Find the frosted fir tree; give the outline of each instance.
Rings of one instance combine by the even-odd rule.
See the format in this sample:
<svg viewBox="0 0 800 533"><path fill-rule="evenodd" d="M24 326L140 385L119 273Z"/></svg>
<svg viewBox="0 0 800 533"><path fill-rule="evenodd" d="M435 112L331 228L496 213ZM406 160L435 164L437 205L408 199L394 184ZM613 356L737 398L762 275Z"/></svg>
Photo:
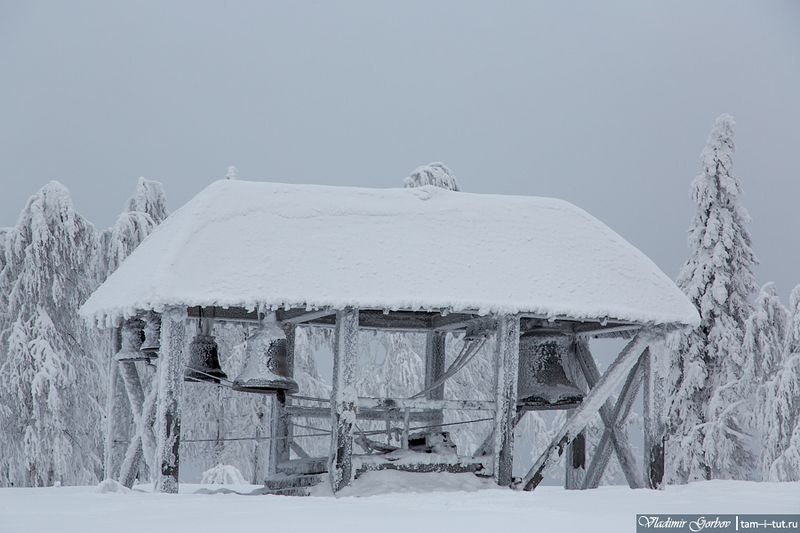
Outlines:
<svg viewBox="0 0 800 533"><path fill-rule="evenodd" d="M99 276L102 281L116 270L122 262L168 215L166 204L166 198L161 183L143 178L139 178L133 195L127 200L124 210L119 216L114 225L103 232L100 238L101 260L99 266Z"/></svg>
<svg viewBox="0 0 800 533"><path fill-rule="evenodd" d="M93 263L97 247L95 228L75 211L67 189L57 182L51 182L29 199L15 227L7 235L6 263L0 278L0 291L7 296L8 316L0 340L8 355L0 368L0 423L5 437L0 440L0 456L6 464L5 479L0 479L0 484L46 486L54 484L96 484L102 473L102 434L101 425L103 372L97 369L102 367L91 349L96 343L93 333L78 317L77 309L95 286Z"/></svg>
<svg viewBox="0 0 800 533"><path fill-rule="evenodd" d="M392 398L406 398L424 389L425 373L425 364L423 358L412 345L412 335L400 333L388 333L387 338L387 351L381 370L382 386L381 396Z"/></svg>
<svg viewBox="0 0 800 533"><path fill-rule="evenodd" d="M741 411L745 429L758 440L755 444L756 456L759 460L754 473L754 479L763 479L768 472L769 465L767 457L774 458L774 453L764 452L764 437L767 433L766 422L774 411L768 400L768 385L782 365L784 348L788 326L788 311L781 303L773 283L767 283L762 288L756 300L753 312L746 322L744 344L745 361L741 391L744 402Z"/></svg>
<svg viewBox="0 0 800 533"><path fill-rule="evenodd" d="M788 310L781 302L774 285L771 281L762 287L755 302L753 311L746 321L744 343L745 362L743 372L745 382L754 385L765 382L771 379L782 364L784 347L789 324Z"/></svg>
<svg viewBox="0 0 800 533"><path fill-rule="evenodd" d="M762 466L766 478L776 481L793 481L800 480L800 472L797 468L800 454L800 284L790 294L790 321L784 348L784 361L774 377L766 386L766 415L764 433L764 446L762 452Z"/></svg>
<svg viewBox="0 0 800 533"><path fill-rule="evenodd" d="M751 238L746 226L750 217L740 202L741 186L739 178L733 174L734 120L728 115L721 115L717 119L701 157L701 171L692 184L692 197L696 205L696 212L689 231L690 256L681 271L677 283L700 311L701 323L699 328L676 336L670 343L675 355L671 374L669 426L671 444L667 447L671 454L669 461L672 477L680 481L717 478L746 477L749 467L748 438L742 431L737 409L740 398L740 382L745 361L743 342L745 322L751 311L750 301L756 288L752 269L757 261L751 248Z"/></svg>
<svg viewBox="0 0 800 533"><path fill-rule="evenodd" d="M412 188L430 185L454 191L460 191L461 189L457 180L454 174L447 166L440 162L434 162L417 168L407 177L403 180L405 188Z"/></svg>
<svg viewBox="0 0 800 533"><path fill-rule="evenodd" d="M129 199L126 206L126 212L140 212L148 214L157 225L166 219L169 213L166 204L166 197L161 182L140 177L133 195Z"/></svg>

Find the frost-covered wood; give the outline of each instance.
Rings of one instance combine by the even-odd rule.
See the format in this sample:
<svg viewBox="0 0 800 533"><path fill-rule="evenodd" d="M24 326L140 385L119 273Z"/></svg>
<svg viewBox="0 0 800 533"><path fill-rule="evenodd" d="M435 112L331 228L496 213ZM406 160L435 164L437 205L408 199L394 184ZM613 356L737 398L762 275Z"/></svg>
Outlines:
<svg viewBox="0 0 800 533"><path fill-rule="evenodd" d="M156 439L156 452L155 461L157 469L155 487L156 492L177 493L178 489L181 418L180 401L182 393L184 368L184 351L188 344L186 322L186 308L169 308L162 313L161 340L158 367L158 382L157 411L155 427Z"/></svg>
<svg viewBox="0 0 800 533"><path fill-rule="evenodd" d="M272 440L270 441L268 466L270 475L277 474L279 464L290 459L292 428L291 420L286 411L286 407L291 404L291 398L286 395L284 391L278 391L272 400L270 415L271 432ZM290 323L286 323L282 325L286 338L286 376L293 379L294 369L296 334L297 325Z"/></svg>
<svg viewBox="0 0 800 533"><path fill-rule="evenodd" d="M630 488L641 488L642 478L639 473L628 437L625 433L614 426L614 420L615 404L608 398L602 405L599 411L602 420L605 426L611 429L610 438L622 469ZM576 357L589 387L593 389L601 380L600 374L590 350L588 340L582 339L576 343ZM601 480L598 476L597 484ZM601 471L599 476L603 476Z"/></svg>
<svg viewBox="0 0 800 533"><path fill-rule="evenodd" d="M643 443L643 457L644 479L645 486L652 489L658 489L662 487L665 468L665 448L666 430L664 413L665 411L664 376L658 373L659 366L656 359L660 353L648 348L643 355L640 363L643 369L642 385L644 438Z"/></svg>
<svg viewBox="0 0 800 533"><path fill-rule="evenodd" d="M156 443L153 428L155 422L156 412L157 387L153 386L145 398L141 412L136 428L125 453L125 458L120 469L119 482L130 489L133 485L139 472L140 463L144 462L151 478L155 472L156 466L153 461L156 454Z"/></svg>
<svg viewBox="0 0 800 533"><path fill-rule="evenodd" d="M106 395L106 417L104 457L104 479L114 479L117 475L124 457L126 447L124 441L128 440L130 436L128 432L129 426L128 420L131 416L121 377L118 371L118 366L113 359L114 356L120 348L120 340L118 328L110 328L108 332L110 340L109 345L110 349L107 358L109 368Z"/></svg>
<svg viewBox="0 0 800 533"><path fill-rule="evenodd" d="M329 473L332 490L336 492L349 483L352 477L353 430L356 419L356 370L358 359L358 309L347 308L336 312L336 325L334 351L333 384L331 402L331 448L329 458Z"/></svg>
<svg viewBox="0 0 800 533"><path fill-rule="evenodd" d="M585 432L580 432L568 443L565 465L565 489L570 490L582 489L587 472L586 467L586 439Z"/></svg>
<svg viewBox="0 0 800 533"><path fill-rule="evenodd" d="M642 380L644 368L641 360L647 356L649 350L645 349L634 367L628 375L613 410L610 424L606 423L606 427L594 452L594 456L588 468L584 482L584 488L595 488L599 486L602 476L608 465L612 452L612 437L615 433L619 439L621 435L625 440L628 436L624 434L624 426L637 395ZM632 488L640 488L642 484L639 472L635 468L634 457L624 452L619 460L621 467Z"/></svg>
<svg viewBox="0 0 800 533"><path fill-rule="evenodd" d="M429 388L434 383L444 374L445 370L446 346L446 332L431 332L426 335L425 370L425 388ZM443 384L431 390L426 395L428 399L437 400L443 400L445 385ZM441 424L443 421L443 411L437 414L436 424Z"/></svg>
<svg viewBox="0 0 800 533"><path fill-rule="evenodd" d="M569 441L587 425L591 419L604 405L615 389L636 364L641 353L653 337L653 333L639 332L627 345L589 392L582 403L574 409L572 415L555 435L551 443L535 462L530 470L517 486L526 490L533 490L544 479L544 471L555 464L558 458L564 451ZM591 378L587 374L587 381Z"/></svg>
<svg viewBox="0 0 800 533"><path fill-rule="evenodd" d="M495 398L496 406L494 424L493 471L493 478L498 485L509 486L512 480L514 433L514 422L516 414L519 356L520 318L515 315L504 315L498 317L495 338L496 345L495 350L496 372L495 385Z"/></svg>

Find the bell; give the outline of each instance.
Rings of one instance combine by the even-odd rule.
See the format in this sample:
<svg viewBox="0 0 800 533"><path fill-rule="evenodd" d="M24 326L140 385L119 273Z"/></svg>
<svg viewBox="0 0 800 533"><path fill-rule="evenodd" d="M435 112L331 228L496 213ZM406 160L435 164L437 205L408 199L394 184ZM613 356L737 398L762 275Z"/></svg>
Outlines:
<svg viewBox="0 0 800 533"><path fill-rule="evenodd" d="M297 393L299 389L298 385L289 375L286 350L286 335L275 319L275 314L271 313L262 323L256 332L247 339L246 344L245 362L241 374L233 381L232 388L238 391L267 394L276 393L280 391L290 394Z"/></svg>
<svg viewBox="0 0 800 533"><path fill-rule="evenodd" d="M188 361L184 373L184 381L218 383L222 380L227 380L227 376L221 367L219 362L218 345L215 339L211 334L212 324L210 319L200 318L200 331L194 338L190 344Z"/></svg>
<svg viewBox="0 0 800 533"><path fill-rule="evenodd" d="M573 406L583 400L583 393L566 375L563 365L563 358L574 349L571 336L552 334L545 335L530 334L520 337L518 387L518 404L534 407L552 408Z"/></svg>
<svg viewBox="0 0 800 533"><path fill-rule="evenodd" d="M140 348L144 339L144 321L138 318L130 318L125 321L121 329L121 347L114 358L117 362L132 362L147 360L147 355L142 352Z"/></svg>
<svg viewBox="0 0 800 533"><path fill-rule="evenodd" d="M148 358L157 358L160 347L160 333L161 323L160 316L152 311L146 317L144 329L144 337L145 339L141 347L141 351L148 355Z"/></svg>

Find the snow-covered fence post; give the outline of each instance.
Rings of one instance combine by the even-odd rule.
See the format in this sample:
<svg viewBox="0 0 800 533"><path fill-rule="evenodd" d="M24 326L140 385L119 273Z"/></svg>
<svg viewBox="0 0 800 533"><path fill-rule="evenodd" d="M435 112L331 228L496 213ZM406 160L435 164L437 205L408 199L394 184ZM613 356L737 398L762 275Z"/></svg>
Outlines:
<svg viewBox="0 0 800 533"><path fill-rule="evenodd" d="M426 340L425 367L425 388L429 387L443 375L445 370L446 342L446 332L440 331L432 331L427 334ZM428 392L427 399L440 400L444 399L444 383ZM443 424L443 411L437 411L434 424ZM432 430L437 430L437 428L432 428Z"/></svg>
<svg viewBox="0 0 800 533"><path fill-rule="evenodd" d="M185 308L169 308L162 313L162 323L160 349L158 364L156 432L156 477L155 492L178 493L180 432L180 419L181 415L180 402L182 394L184 367L184 352L187 345L186 329L187 313Z"/></svg>
<svg viewBox="0 0 800 533"><path fill-rule="evenodd" d="M268 466L270 475L275 475L278 471L278 465L290 459L292 431L291 421L286 412L286 406L290 401L283 390L279 390L274 396L269 420L272 440L270 441ZM296 325L287 323L282 325L286 338L286 368L288 377L293 378L294 374L294 358L296 331Z"/></svg>
<svg viewBox="0 0 800 533"><path fill-rule="evenodd" d="M123 455L123 444L120 438L125 407L123 403L121 381L114 356L120 348L121 343L118 328L111 328L110 333L111 340L110 345L109 368L107 390L106 413L106 439L104 451L104 478L112 480L119 469Z"/></svg>
<svg viewBox="0 0 800 533"><path fill-rule="evenodd" d="M643 448L644 456L644 476L645 486L652 489L658 489L662 487L665 467L665 451L664 447L666 435L665 421L663 414L663 409L665 401L663 386L658 385L653 350L647 350L643 356L641 363L643 367L643 392L644 444Z"/></svg>
<svg viewBox="0 0 800 533"><path fill-rule="evenodd" d="M358 309L347 308L336 312L335 338L331 404L331 447L329 459L329 472L332 489L334 493L350 483L352 473L353 428L356 418L356 405L357 395L355 377L358 355L358 338L359 318Z"/></svg>
<svg viewBox="0 0 800 533"><path fill-rule="evenodd" d="M496 363L496 385L493 460L493 478L498 485L509 486L512 482L514 423L516 414L519 356L520 318L516 315L501 315L497 320L495 357Z"/></svg>

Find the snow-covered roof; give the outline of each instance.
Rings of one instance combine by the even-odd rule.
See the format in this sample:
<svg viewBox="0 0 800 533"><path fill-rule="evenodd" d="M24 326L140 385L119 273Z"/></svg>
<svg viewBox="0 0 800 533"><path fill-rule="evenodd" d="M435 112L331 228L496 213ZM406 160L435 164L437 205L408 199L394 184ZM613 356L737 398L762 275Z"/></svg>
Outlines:
<svg viewBox="0 0 800 533"><path fill-rule="evenodd" d="M160 225L95 292L80 310L83 316L103 323L147 309L161 310L168 305L237 307L280 306L314 308L355 306L364 309L441 310L486 313L523 313L578 319L613 319L642 323L695 325L700 320L691 302L649 258L591 215L567 202L554 199L455 192L433 187L384 189L303 185L224 180L212 183Z"/></svg>

